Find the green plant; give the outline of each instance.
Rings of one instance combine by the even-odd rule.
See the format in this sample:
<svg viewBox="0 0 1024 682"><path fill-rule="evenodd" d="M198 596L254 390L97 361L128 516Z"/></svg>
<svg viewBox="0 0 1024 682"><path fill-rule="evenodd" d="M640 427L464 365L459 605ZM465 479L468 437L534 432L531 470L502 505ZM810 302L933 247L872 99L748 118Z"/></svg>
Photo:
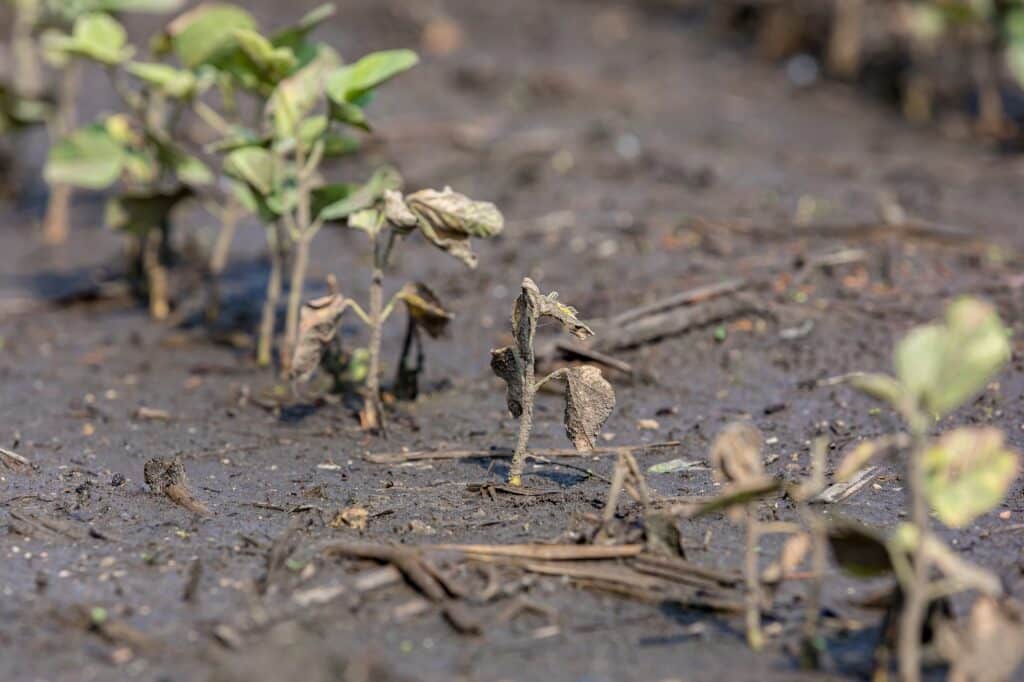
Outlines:
<svg viewBox="0 0 1024 682"><path fill-rule="evenodd" d="M417 55L405 49L374 53L346 66L330 47L306 41L305 36L330 13L319 9L292 28L268 39L249 28L236 28L231 34L238 52L233 58L219 57L232 87L241 87L260 98L267 117L257 130L236 125L214 149L224 155L224 171L239 182L236 187L240 201L263 220L267 230L272 264L258 347L259 363L269 365L276 304L282 288L285 253L293 253L282 356L286 372L296 347L304 282L312 240L326 222L343 220L353 212L372 204L386 190L397 186L397 174L379 174L364 188L342 183L326 183L319 172L324 158L351 150L351 143L335 129L338 125L367 130L369 125L363 108L377 87L417 64ZM210 21L208 15L193 16L185 29L178 25L175 37L186 63L203 63L203 43L192 36Z"/></svg>
<svg viewBox="0 0 1024 682"><path fill-rule="evenodd" d="M1017 473L1020 457L1006 446L1000 430L983 427L959 427L934 440L928 437L934 421L961 406L986 386L1011 355L1008 334L991 305L973 298L961 298L948 308L944 322L914 328L897 346L895 354L896 377L880 374L861 374L848 377L853 387L892 406L906 422L910 436L909 450L905 450L906 484L910 521L900 525L887 542L904 597L899 633L899 660L901 679L911 682L920 678L920 639L927 605L935 598L971 587L999 597L999 580L959 559L930 529L930 509L944 524L961 529L1002 501ZM890 447L861 448L850 455L857 459L840 467L846 471L854 471ZM944 580L932 580L933 568L944 574Z"/></svg>
<svg viewBox="0 0 1024 682"><path fill-rule="evenodd" d="M582 339L593 335L593 331L577 318L576 310L557 301L557 293L542 295L534 282L528 277L523 279L520 294L513 309L512 326L515 345L492 350L491 368L507 385L507 405L511 414L519 419L519 434L508 476L509 486L521 486L523 470L528 452L528 444L533 424L534 403L537 391L548 381L558 379L566 381L564 419L567 435L577 450L584 451L593 449L600 430L614 409L615 401L614 391L596 367L586 365L559 369L535 382L534 338L539 320L544 316L554 319L575 336Z"/></svg>
<svg viewBox="0 0 1024 682"><path fill-rule="evenodd" d="M448 188L442 191L426 189L405 196L391 186L401 184L397 174L385 170L379 172L364 186L350 192L345 198L326 207L320 214L329 219L339 216L349 216L348 225L365 233L370 241L373 265L370 275L369 306L365 309L339 293L307 305L303 311L290 372L293 379L306 380L319 365L328 343L332 340L342 313L350 307L370 330L365 402L359 418L364 429L375 430L383 427L380 399L380 356L383 325L399 302L404 302L409 310L410 324L422 328L432 336L440 335L451 316L424 284L407 283L385 304L383 298L383 281L396 243L402 238L418 231L432 244L455 257L468 267L475 268L478 261L470 248L470 238L491 238L503 230L503 216L493 204L473 200ZM398 370L405 368L405 358L411 344L410 335L419 332L408 332Z"/></svg>

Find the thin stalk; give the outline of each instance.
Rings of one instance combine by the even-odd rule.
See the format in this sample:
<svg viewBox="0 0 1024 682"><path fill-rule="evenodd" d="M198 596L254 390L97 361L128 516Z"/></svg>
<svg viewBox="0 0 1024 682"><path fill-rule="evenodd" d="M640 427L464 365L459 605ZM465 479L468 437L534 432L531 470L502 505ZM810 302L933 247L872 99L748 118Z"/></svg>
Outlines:
<svg viewBox="0 0 1024 682"><path fill-rule="evenodd" d="M369 371L366 382L366 401L360 416L362 427L368 430L384 430L383 415L380 400L380 356L382 340L382 329L384 318L383 293L383 273L389 259L395 238L394 230L389 231L388 239L385 246L381 247L379 240L379 229L372 236L372 246L374 254L374 265L370 288L369 313L369 324L371 332L369 348L370 358Z"/></svg>
<svg viewBox="0 0 1024 682"><path fill-rule="evenodd" d="M530 349L529 358L522 358L524 375L522 403L522 413L519 419L519 432L516 447L510 467L508 480L509 486L521 486L523 470L525 466L528 445L533 423L534 404L536 392L534 359L532 349Z"/></svg>
<svg viewBox="0 0 1024 682"><path fill-rule="evenodd" d="M903 584L904 604L901 616L898 642L900 679L904 682L918 682L920 678L921 657L920 644L929 593L930 563L924 540L929 531L928 503L924 495L925 480L922 462L927 445L926 430L922 419L913 419L911 423L912 446L907 463L907 490L911 512L911 519L918 532L918 541L912 554L912 580Z"/></svg>
<svg viewBox="0 0 1024 682"><path fill-rule="evenodd" d="M206 317L208 321L213 322L219 317L220 307L220 280L227 266L231 246L244 210L233 196L228 198L228 205L219 213L221 218L221 225L211 253L207 268L208 274L208 298L206 308Z"/></svg>
<svg viewBox="0 0 1024 682"><path fill-rule="evenodd" d="M20 0L15 2L14 17L11 36L11 48L15 89L18 95L28 97L37 97L43 93L43 72L33 35L34 30L39 20L41 3Z"/></svg>
<svg viewBox="0 0 1024 682"><path fill-rule="evenodd" d="M299 315L303 297L304 283L308 267L310 246L322 223L312 218L312 186L316 169L322 157L323 146L320 142L313 148L308 158L301 141L296 139L295 162L298 171L297 206L294 220L295 224L295 256L293 261L286 315L284 358L283 367L286 372L290 368L291 354L298 340Z"/></svg>
<svg viewBox="0 0 1024 682"><path fill-rule="evenodd" d="M146 235L143 255L144 259L144 270L147 284L150 314L155 320L165 320L170 313L167 272L162 262L160 253L161 247L161 231L155 228L149 230Z"/></svg>
<svg viewBox="0 0 1024 682"><path fill-rule="evenodd" d="M279 226L275 225L268 228L268 241L270 248L271 269L267 285L260 326L257 350L257 361L260 366L270 366L272 359L272 352L275 328L276 309L281 295L284 254L283 249L283 236Z"/></svg>
<svg viewBox="0 0 1024 682"><path fill-rule="evenodd" d="M749 646L755 650L760 650L764 644L764 638L761 629L761 586L758 565L758 551L760 539L760 531L759 524L752 506L748 506L746 513L745 572L746 592L746 633Z"/></svg>
<svg viewBox="0 0 1024 682"><path fill-rule="evenodd" d="M76 124L77 112L77 103L80 81L80 65L73 60L61 73L57 105L57 112L50 130L51 144L71 133ZM50 245L57 245L65 243L68 237L70 222L70 208L74 190L68 185L57 185L52 188L48 201L42 229L43 242Z"/></svg>

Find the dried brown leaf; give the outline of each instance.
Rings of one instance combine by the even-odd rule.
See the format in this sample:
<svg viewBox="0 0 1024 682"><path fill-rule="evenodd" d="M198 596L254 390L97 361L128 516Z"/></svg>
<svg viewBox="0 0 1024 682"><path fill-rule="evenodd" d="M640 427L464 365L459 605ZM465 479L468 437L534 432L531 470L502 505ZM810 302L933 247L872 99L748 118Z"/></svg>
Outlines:
<svg viewBox="0 0 1024 682"><path fill-rule="evenodd" d="M523 373L515 350L511 347L504 347L499 349L491 351L491 367L493 372L507 383L507 403L510 413L515 417L520 417L523 412Z"/></svg>
<svg viewBox="0 0 1024 682"><path fill-rule="evenodd" d="M304 381L309 379L318 367L326 349L335 337L340 319L348 304L347 300L339 294L333 294L307 302L303 307L300 314L298 339L294 350L290 374L291 380Z"/></svg>
<svg viewBox="0 0 1024 682"><path fill-rule="evenodd" d="M417 324L433 338L437 338L444 334L450 321L455 316L446 310L440 300L429 287L419 282L405 284L396 297L407 305L410 315Z"/></svg>
<svg viewBox="0 0 1024 682"><path fill-rule="evenodd" d="M614 390L608 381L603 378L599 368L592 366L569 367L566 377L567 384L566 391L565 425L567 435L577 450L584 451L592 450L596 444L596 439L615 406Z"/></svg>
<svg viewBox="0 0 1024 682"><path fill-rule="evenodd" d="M713 442L710 453L710 462L715 480L720 483L734 483L763 478L765 474L762 452L764 441L762 433L753 423L743 421L729 423Z"/></svg>

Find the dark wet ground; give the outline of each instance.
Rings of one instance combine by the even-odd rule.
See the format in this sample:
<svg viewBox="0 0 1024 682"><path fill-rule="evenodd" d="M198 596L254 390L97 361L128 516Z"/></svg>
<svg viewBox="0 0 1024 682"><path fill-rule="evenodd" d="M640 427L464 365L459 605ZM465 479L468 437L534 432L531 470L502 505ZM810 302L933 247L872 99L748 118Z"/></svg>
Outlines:
<svg viewBox="0 0 1024 682"><path fill-rule="evenodd" d="M787 680L831 677L799 673L787 649L803 613L795 589L782 592L770 618L780 632L760 655L743 646L741 622L579 590L556 578L531 579L523 594L557 610L558 634L536 639L545 618L497 619L504 603L477 607L486 632L476 638L455 634L436 609L402 616L416 593L402 585L280 616L293 590L350 581L371 564L307 556L309 548L332 537L419 543L541 541L558 537L579 517L602 508L607 484L566 468L529 466L525 483L560 495L483 499L464 485L502 477L505 465L482 459L397 465L368 464L364 453L418 449L510 446L517 426L504 409L504 391L487 367L489 349L507 342L507 320L520 278L527 275L595 319L684 289L738 275L767 277L746 313L617 355L649 378L637 381L611 373L619 404L605 429L611 445L680 440L679 448L638 455L643 468L673 458L700 459L723 423L749 414L770 439L771 471L795 477L807 471L809 441L823 431L833 439L832 464L852 441L897 429L897 420L844 388L809 388L816 380L855 370L887 369L893 340L912 325L936 316L957 293L982 293L1019 333L1024 162L913 129L841 85L793 93L782 74L672 15L597 1L486 3L448 1L440 5L465 31L462 50L432 58L375 102L380 138L370 160L396 162L412 187L446 185L499 203L509 222L500 240L479 245L481 268L471 273L417 239L401 247L389 290L411 277L427 281L458 314L447 341L428 341L425 383L438 389L396 410L388 440L364 436L347 407L298 402L276 410L259 406L274 377L252 365L249 351L151 323L139 309L116 302L28 312L34 300L78 291L98 267L114 264L118 242L95 227L99 205L84 203L69 247L51 253L34 246L27 214L8 211L0 244L0 444L33 460L31 472L0 471L0 524L27 515L59 521L58 530L0 535L0 680L338 679L333 672L371 661L391 670L367 679L454 680ZM351 2L324 34L348 56L384 47L419 46L425 12L418 2ZM967 530L946 533L969 558L1001 572L1018 591L1022 533L981 533L1023 522L1019 484L1002 507ZM828 583L826 605L865 628L831 640L837 677L864 677L879 615L852 609L846 599L867 589L837 576ZM1024 444L1020 347L1012 365L980 399L943 423L982 422L1001 426L1017 448ZM367 255L360 235L325 231L315 249L311 282L334 272L347 293L365 299ZM263 283L259 228L250 227L229 274L227 322L252 323ZM202 520L148 491L141 477L146 459L181 455L196 493L214 513ZM717 567L740 567L739 534L723 516L679 525L691 559ZM898 520L902 483L889 466L872 485L831 512L885 526ZM294 525L300 560L265 599L256 594L271 546ZM878 192L889 192L912 217L957 236L878 228ZM647 477L660 497L708 494L715 490L707 470ZM105 640L80 615L97 606L146 635L146 646ZM533 446L565 447L559 403L542 396ZM329 527L337 512L357 505L371 513L365 533ZM803 267L808 261L854 248L866 252L851 266ZM392 369L403 329L396 320L385 334L385 358ZM195 601L181 599L195 561L203 565ZM169 422L134 418L140 405L169 412ZM614 461L606 456L584 464L607 477ZM183 228L201 235L209 219L194 215ZM764 505L763 514L792 514L782 501ZM223 624L242 634L225 646Z"/></svg>

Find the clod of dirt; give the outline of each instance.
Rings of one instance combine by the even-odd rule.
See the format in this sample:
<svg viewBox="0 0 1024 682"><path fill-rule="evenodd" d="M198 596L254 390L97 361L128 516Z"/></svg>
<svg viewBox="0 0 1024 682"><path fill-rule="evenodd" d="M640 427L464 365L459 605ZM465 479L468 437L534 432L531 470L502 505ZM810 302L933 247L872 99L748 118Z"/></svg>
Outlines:
<svg viewBox="0 0 1024 682"><path fill-rule="evenodd" d="M165 495L173 502L196 514L207 516L211 513L207 507L195 497L189 488L185 469L180 457L176 457L172 460L167 460L155 458L147 461L144 467L144 478L146 483L155 493Z"/></svg>

